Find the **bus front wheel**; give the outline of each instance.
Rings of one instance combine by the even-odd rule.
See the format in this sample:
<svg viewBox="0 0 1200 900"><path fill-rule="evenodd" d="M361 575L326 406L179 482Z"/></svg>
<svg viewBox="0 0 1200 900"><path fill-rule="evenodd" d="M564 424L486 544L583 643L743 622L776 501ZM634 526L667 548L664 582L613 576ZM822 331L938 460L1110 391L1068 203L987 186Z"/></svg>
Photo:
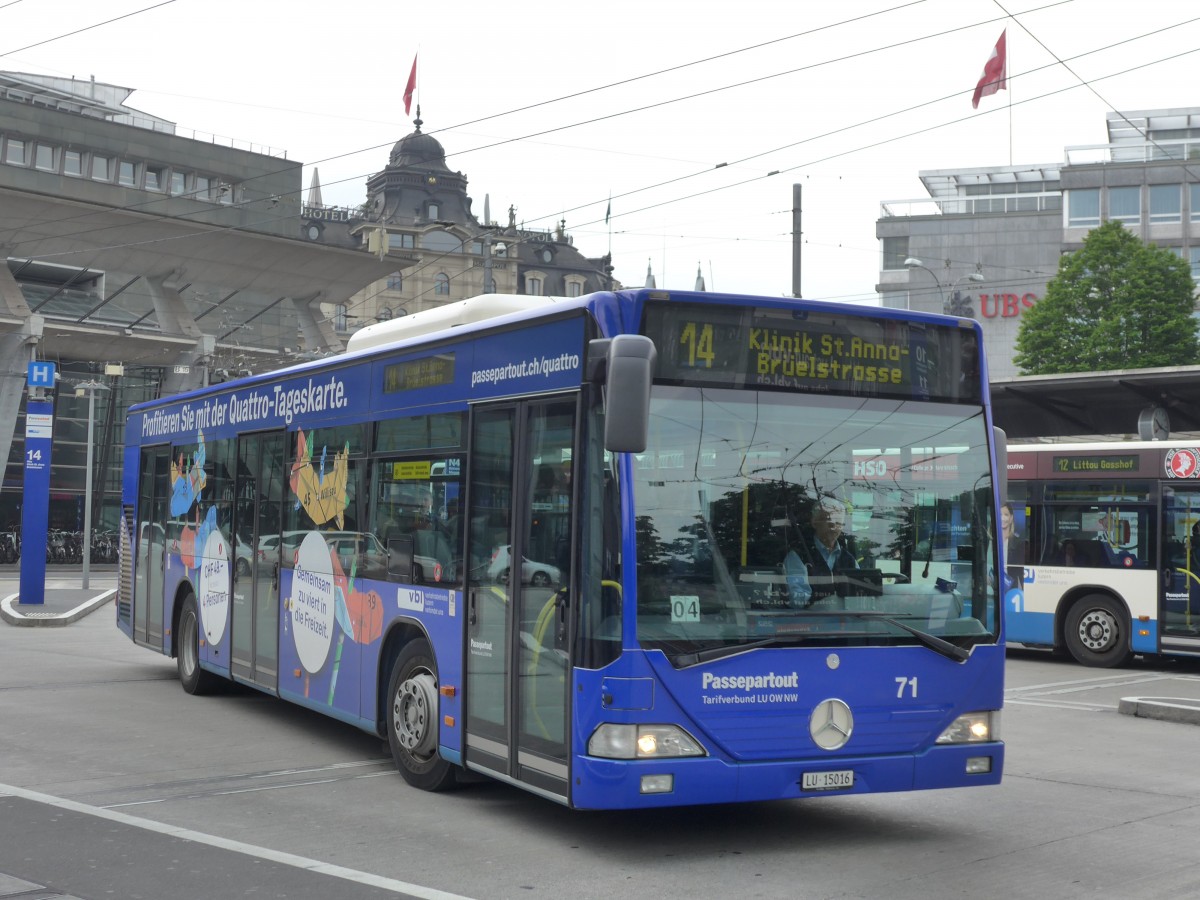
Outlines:
<svg viewBox="0 0 1200 900"><path fill-rule="evenodd" d="M1131 655L1130 647L1129 620L1121 604L1111 597L1100 594L1092 594L1077 600L1067 614L1065 625L1065 642L1072 656L1082 664L1095 667L1113 667L1123 664Z"/></svg>
<svg viewBox="0 0 1200 900"><path fill-rule="evenodd" d="M456 781L455 766L438 756L437 745L439 717L438 706L438 687L432 651L424 640L415 640L406 645L395 662L389 683L387 717L389 745L398 770L407 783L422 790L437 791L451 787Z"/></svg>
<svg viewBox="0 0 1200 900"><path fill-rule="evenodd" d="M188 593L184 598L178 629L177 666L180 682L186 692L193 695L202 695L210 693L215 689L220 680L216 675L202 669L199 663L199 644L201 631L196 600L194 594Z"/></svg>

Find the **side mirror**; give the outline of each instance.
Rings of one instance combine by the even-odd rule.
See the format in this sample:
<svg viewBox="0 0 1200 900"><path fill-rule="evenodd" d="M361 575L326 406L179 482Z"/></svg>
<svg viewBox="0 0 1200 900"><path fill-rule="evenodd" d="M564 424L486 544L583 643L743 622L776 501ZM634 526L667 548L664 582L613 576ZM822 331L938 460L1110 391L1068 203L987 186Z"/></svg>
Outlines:
<svg viewBox="0 0 1200 900"><path fill-rule="evenodd" d="M620 335L612 339L608 346L605 388L606 409L604 437L604 448L611 452L643 452L647 444L650 394L656 351L653 343L648 337L637 335Z"/></svg>

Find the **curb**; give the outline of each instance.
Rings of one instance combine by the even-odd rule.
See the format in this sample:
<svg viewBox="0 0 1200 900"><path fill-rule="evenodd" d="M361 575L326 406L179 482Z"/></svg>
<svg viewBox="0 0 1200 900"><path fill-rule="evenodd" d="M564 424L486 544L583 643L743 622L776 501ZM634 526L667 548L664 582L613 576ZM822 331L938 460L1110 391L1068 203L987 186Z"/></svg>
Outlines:
<svg viewBox="0 0 1200 900"><path fill-rule="evenodd" d="M22 626L64 626L78 620L111 600L116 595L116 588L112 588L63 613L26 610L17 610L19 594L12 594L0 600L0 619L11 625Z"/></svg>
<svg viewBox="0 0 1200 900"><path fill-rule="evenodd" d="M1165 721L1200 725L1200 699L1177 697L1126 697L1119 701L1118 712L1122 714Z"/></svg>

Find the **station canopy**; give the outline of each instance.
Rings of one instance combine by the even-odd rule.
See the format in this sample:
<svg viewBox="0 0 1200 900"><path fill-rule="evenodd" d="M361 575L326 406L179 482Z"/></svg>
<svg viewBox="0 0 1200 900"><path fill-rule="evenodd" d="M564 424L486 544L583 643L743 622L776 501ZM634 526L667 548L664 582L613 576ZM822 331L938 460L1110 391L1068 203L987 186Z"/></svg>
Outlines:
<svg viewBox="0 0 1200 900"><path fill-rule="evenodd" d="M1015 377L991 382L994 423L1006 432L1010 440L1063 439L1067 437L1139 437L1139 419L1148 408L1159 407L1167 411L1172 435L1200 433L1200 366L1170 368L1117 370L1105 372Z"/></svg>

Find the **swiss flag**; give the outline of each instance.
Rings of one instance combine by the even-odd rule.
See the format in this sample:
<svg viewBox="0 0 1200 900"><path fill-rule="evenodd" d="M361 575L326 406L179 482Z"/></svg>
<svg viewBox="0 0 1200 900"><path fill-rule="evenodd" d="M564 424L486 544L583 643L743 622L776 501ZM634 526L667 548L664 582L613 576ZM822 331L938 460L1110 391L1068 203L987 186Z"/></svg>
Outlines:
<svg viewBox="0 0 1200 900"><path fill-rule="evenodd" d="M977 108L982 97L991 95L1002 89L1006 89L1006 28L1001 35L985 64L982 76L975 89L972 102L973 108Z"/></svg>
<svg viewBox="0 0 1200 900"><path fill-rule="evenodd" d="M403 97L406 116L410 113L411 104L416 85L417 65L417 55L414 55L414 59Z"/></svg>

